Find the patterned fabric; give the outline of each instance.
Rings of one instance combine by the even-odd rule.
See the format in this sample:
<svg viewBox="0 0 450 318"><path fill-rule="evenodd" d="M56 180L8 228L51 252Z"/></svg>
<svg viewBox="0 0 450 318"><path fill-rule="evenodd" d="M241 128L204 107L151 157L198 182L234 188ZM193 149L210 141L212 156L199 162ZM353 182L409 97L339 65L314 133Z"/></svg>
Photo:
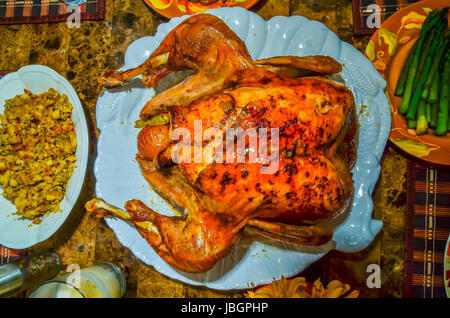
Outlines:
<svg viewBox="0 0 450 318"><path fill-rule="evenodd" d="M67 21L68 17L75 11L68 10L68 5L59 0L0 0L0 24L31 23L35 23L58 22ZM100 20L104 19L104 14L105 0L89 0L79 7L81 20Z"/></svg>
<svg viewBox="0 0 450 318"><path fill-rule="evenodd" d="M408 209L406 236L405 275L405 297L429 298L446 298L443 274L444 251L450 232L450 168L440 168L430 165L422 165L408 161Z"/></svg>
<svg viewBox="0 0 450 318"><path fill-rule="evenodd" d="M378 5L381 11L380 16L381 23L401 8L408 5L420 0L353 0L353 13L354 35L368 35L372 34L376 31L376 27L370 28L368 23L368 21L373 21L373 15L375 11L371 6L375 5L374 4Z"/></svg>
<svg viewBox="0 0 450 318"><path fill-rule="evenodd" d="M10 249L1 245L0 246L0 265L12 262L14 262L22 258L22 257L26 256L26 250L20 250Z"/></svg>

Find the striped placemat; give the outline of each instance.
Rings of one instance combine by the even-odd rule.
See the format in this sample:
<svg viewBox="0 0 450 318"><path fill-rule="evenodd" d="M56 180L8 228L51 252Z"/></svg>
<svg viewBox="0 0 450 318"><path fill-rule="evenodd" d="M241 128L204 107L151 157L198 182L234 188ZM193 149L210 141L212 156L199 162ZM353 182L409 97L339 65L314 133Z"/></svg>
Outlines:
<svg viewBox="0 0 450 318"><path fill-rule="evenodd" d="M419 0L353 0L353 13L354 35L368 35L372 34L376 31L377 27L373 25L374 19L375 9L379 8L380 21L381 23L392 15L400 9ZM379 7L375 7L376 4Z"/></svg>
<svg viewBox="0 0 450 318"><path fill-rule="evenodd" d="M450 233L450 168L438 167L428 164L420 164L408 160L408 174L407 179L408 195L406 243L404 293L405 297L427 298L445 298L446 294L444 285L443 268L445 246Z"/></svg>
<svg viewBox="0 0 450 318"><path fill-rule="evenodd" d="M25 256L26 256L26 250L21 250L11 249L0 245L0 265L12 262L14 262L20 259Z"/></svg>
<svg viewBox="0 0 450 318"><path fill-rule="evenodd" d="M33 23L37 23L58 22L67 21L70 15L74 13L74 11L68 10L68 5L60 0L0 0L0 24ZM105 0L90 0L79 6L80 20L100 20L104 19Z"/></svg>

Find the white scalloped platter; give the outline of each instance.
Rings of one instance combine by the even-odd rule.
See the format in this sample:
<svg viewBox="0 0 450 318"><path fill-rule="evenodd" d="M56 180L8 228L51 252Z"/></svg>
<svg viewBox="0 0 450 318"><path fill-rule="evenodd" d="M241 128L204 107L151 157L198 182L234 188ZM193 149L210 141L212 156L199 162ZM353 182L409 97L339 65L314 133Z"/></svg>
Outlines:
<svg viewBox="0 0 450 318"><path fill-rule="evenodd" d="M33 224L31 220L13 214L16 210L15 206L8 200L1 195L2 191L0 186L0 244L11 248L20 249L27 248L45 240L55 233L68 217L80 193L83 183L86 170L89 148L88 130L82 106L77 94L69 82L55 71L45 66L39 65L31 65L20 68L17 72L10 73L0 80L0 113L4 112L5 101L23 93L26 88L36 95L53 88L61 94L66 94L73 107L71 116L77 138L76 161L74 169L66 188L66 193L60 203L60 211L42 216L40 224Z"/></svg>
<svg viewBox="0 0 450 318"><path fill-rule="evenodd" d="M288 277L298 274L333 248L346 252L356 252L366 248L383 226L381 221L372 219L373 204L371 195L381 170L379 162L388 137L391 123L389 105L384 93L385 81L366 58L352 46L342 41L321 23L298 16L273 18L269 21L264 20L256 14L240 8L221 8L207 12L223 19L239 37L244 40L253 59L284 55L296 55L301 56L315 54L329 55L344 65L341 75L347 85L354 93L360 121L358 156L353 172L355 190L351 210L335 224L334 242L319 248L301 248L286 244L270 242L246 233L236 248L209 271L201 274L187 274L176 270L161 259L131 225L116 218L107 218L107 223L114 231L119 241L145 263L152 266L162 274L192 285L203 285L213 289L224 290L245 289L268 283L283 276ZM101 132L98 144L98 156L95 163L96 195L121 208L128 199L139 199L160 213L172 215L174 211L149 186L142 176L136 161L138 129L133 126L143 105L155 95L154 89L134 87L126 91L114 92L105 91L98 99L96 111L97 125ZM144 37L133 42L126 51L124 69L135 67L145 61L170 31L188 16L171 19L168 23L160 25L155 36Z"/></svg>

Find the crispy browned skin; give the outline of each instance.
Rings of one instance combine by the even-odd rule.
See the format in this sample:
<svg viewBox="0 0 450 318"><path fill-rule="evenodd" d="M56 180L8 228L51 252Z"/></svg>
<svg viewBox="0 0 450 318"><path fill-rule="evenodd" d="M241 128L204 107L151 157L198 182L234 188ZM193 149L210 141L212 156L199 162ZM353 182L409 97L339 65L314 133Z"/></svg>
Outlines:
<svg viewBox="0 0 450 318"><path fill-rule="evenodd" d="M139 74L143 74L143 82L149 87L154 86L161 78L174 71L190 69L197 71L197 74L185 80L182 84L173 87L149 101L142 110L140 115L143 119L156 114L170 106L177 105L187 106L194 100L218 91L227 86L232 82L237 82L242 70L252 66L250 57L243 41L223 22L218 23L218 18L211 15L195 15L182 23L168 34L164 40L146 62L134 69L122 72L108 71L101 77L100 84L106 87L111 87L122 83L126 80ZM161 58L164 54L168 54L167 62L159 66Z"/></svg>
<svg viewBox="0 0 450 318"><path fill-rule="evenodd" d="M246 225L254 228L261 234L271 238L301 245L321 245L332 239L332 232L317 224L330 219L343 211L350 202L353 186L350 168L355 158L355 137L357 130L353 95L347 87L320 76L293 78L285 75L312 71L316 74L328 74L341 71L341 66L330 57L316 56L303 58L293 57L278 57L257 61L252 61L243 42L218 18L208 15L196 15L186 20L171 32L147 61L135 69L123 72L109 71L99 81L107 87L115 86L142 72L145 84L152 86L165 75L175 70L194 69L197 73L181 83L158 95L147 103L140 114L143 119L163 111L171 114L172 129L187 128L194 136L194 120L201 120L203 131L213 126L223 132L228 128L258 129L263 128L279 128L279 167L271 174L261 174L262 163L207 163L173 163L171 154L177 141L170 141L170 126L147 126L139 134L137 159L143 175L156 191L183 214L179 216L169 217L158 214L139 201L133 200L126 202L125 211L107 205L98 198L87 203L86 210L105 216L111 213L136 224L140 232L159 255L174 267L187 272L202 272L208 270L238 242L241 231ZM206 140L202 145L203 149L210 144ZM245 146L248 150L251 146L246 142Z"/></svg>

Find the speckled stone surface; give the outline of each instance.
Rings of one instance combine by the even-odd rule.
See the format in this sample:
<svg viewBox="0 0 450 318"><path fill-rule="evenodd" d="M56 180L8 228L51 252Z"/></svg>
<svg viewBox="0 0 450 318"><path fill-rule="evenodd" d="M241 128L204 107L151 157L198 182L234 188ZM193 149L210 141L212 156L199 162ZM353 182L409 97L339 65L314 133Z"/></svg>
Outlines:
<svg viewBox="0 0 450 318"><path fill-rule="evenodd" d="M80 199L68 222L49 240L32 248L36 252L53 249L61 254L65 265L76 263L82 267L105 261L121 263L127 276L127 297L242 297L241 293L218 292L199 287L193 287L165 277L150 267L143 264L118 242L113 233L103 221L86 215L82 207L84 203L94 195L93 165L96 153L95 105L97 97L97 78L105 68L115 69L122 66L124 54L128 45L140 37L154 34L158 24L168 20L155 13L141 0L107 0L105 21L82 22L80 29L69 29L65 23L44 24L0 25L0 70L15 70L27 64L41 64L49 66L67 78L78 93L88 116L92 142L89 169ZM384 221L384 227L373 243L364 251L354 254L332 252L301 274L312 282L319 276L324 283L337 278L359 289L362 297L402 297L406 198L406 160L391 148L387 148L381 162L382 166L380 178L374 192L374 217ZM363 51L370 37L353 37L351 0L267 0L260 3L253 10L266 19L279 15L301 15L320 21L346 41ZM368 275L366 269L369 264L379 264L381 269L381 288L368 289L366 282Z"/></svg>

